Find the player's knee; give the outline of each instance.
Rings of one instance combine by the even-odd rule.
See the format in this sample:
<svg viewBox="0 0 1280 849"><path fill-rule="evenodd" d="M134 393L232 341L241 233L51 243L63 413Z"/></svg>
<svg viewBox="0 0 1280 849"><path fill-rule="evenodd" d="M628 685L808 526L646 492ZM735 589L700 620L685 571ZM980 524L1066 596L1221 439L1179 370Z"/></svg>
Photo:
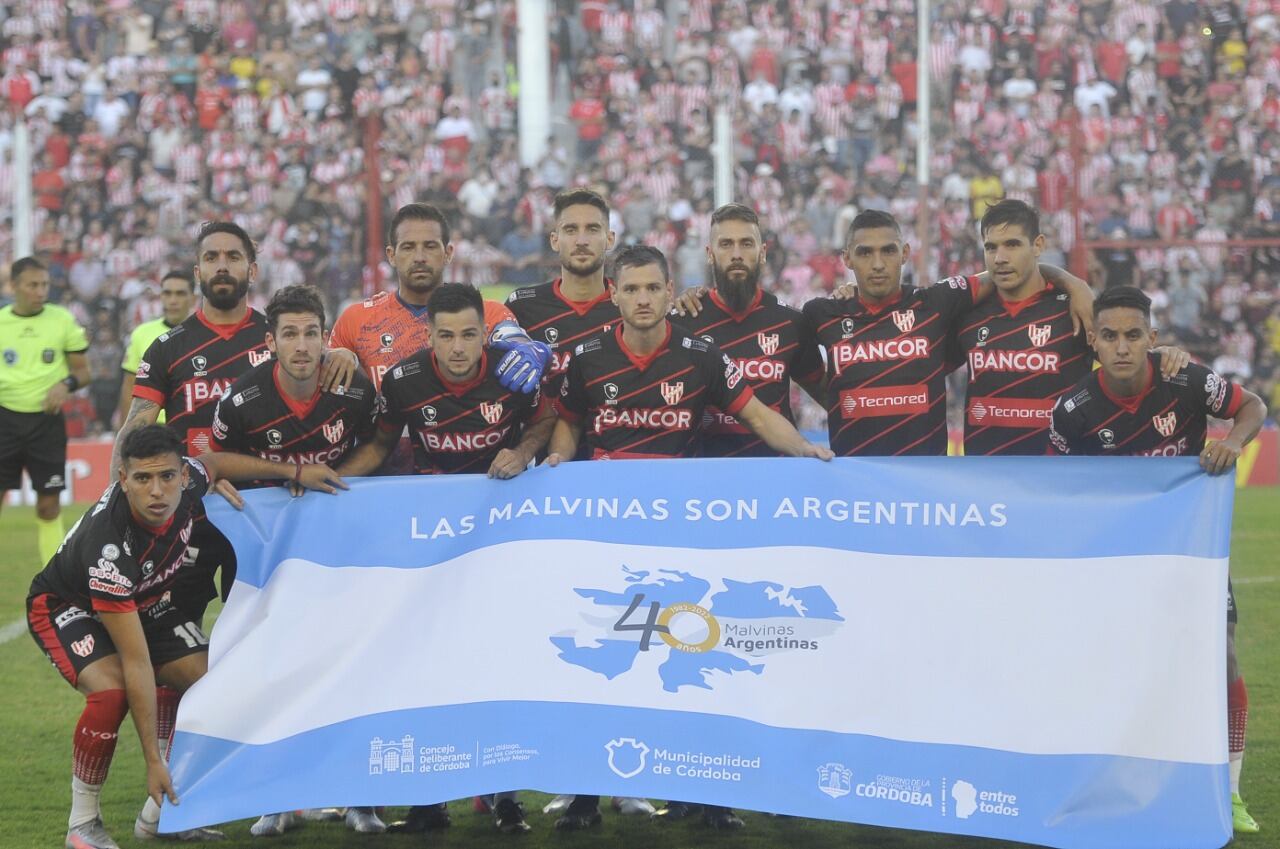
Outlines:
<svg viewBox="0 0 1280 849"><path fill-rule="evenodd" d="M36 506L36 514L39 519L46 521L57 519L60 514L60 503L57 493L48 496L44 495L38 496Z"/></svg>
<svg viewBox="0 0 1280 849"><path fill-rule="evenodd" d="M118 654L113 654L93 662L77 675L77 689L87 696L92 694L116 690L123 690L125 686L123 670Z"/></svg>
<svg viewBox="0 0 1280 849"><path fill-rule="evenodd" d="M164 685L182 692L186 691L207 672L208 655L206 651L200 651L169 663L157 670L157 680Z"/></svg>

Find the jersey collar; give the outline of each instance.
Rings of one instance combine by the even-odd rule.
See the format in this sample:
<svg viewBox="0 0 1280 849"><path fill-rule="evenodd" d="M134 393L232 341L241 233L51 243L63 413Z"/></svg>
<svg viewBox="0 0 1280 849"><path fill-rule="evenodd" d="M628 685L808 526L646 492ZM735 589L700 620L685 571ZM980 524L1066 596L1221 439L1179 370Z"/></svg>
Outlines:
<svg viewBox="0 0 1280 849"><path fill-rule="evenodd" d="M273 382L280 397L296 419L303 420L313 411L322 393L318 384L316 391L310 399L303 401L299 401L293 398L284 390L279 380L280 363L276 361L272 372Z"/></svg>
<svg viewBox="0 0 1280 849"><path fill-rule="evenodd" d="M556 278L552 284L552 291L555 296L580 316L584 316L594 308L602 303L611 300L610 287L614 284L611 279L605 277L604 290L599 296L587 301L575 301L568 298L562 292L562 278Z"/></svg>
<svg viewBox="0 0 1280 849"><path fill-rule="evenodd" d="M1154 384L1153 380L1154 370L1149 357L1146 364L1146 371L1143 389L1133 396L1122 396L1114 394L1108 387L1105 372L1099 369L1099 386L1105 397L1113 403L1130 414L1135 414L1141 403L1150 392Z"/></svg>
<svg viewBox="0 0 1280 849"><path fill-rule="evenodd" d="M483 351L476 376L470 380L462 383L456 382L439 368L434 352L429 352L428 355L433 369L445 390L456 397L461 398L481 384L487 376L488 370L487 351Z"/></svg>
<svg viewBox="0 0 1280 849"><path fill-rule="evenodd" d="M216 334L226 340L233 338L239 331L249 326L253 319L253 310L247 308L244 317L235 324L216 324L210 321L202 309L197 310L195 315L199 322Z"/></svg>
<svg viewBox="0 0 1280 849"><path fill-rule="evenodd" d="M1016 317L1020 312L1042 300L1053 292L1052 287L1046 283L1046 287L1024 299L1013 301L1001 299L1005 311L1012 317Z"/></svg>
<svg viewBox="0 0 1280 849"><path fill-rule="evenodd" d="M713 303L730 316L735 323L740 323L747 319L754 310L761 304L764 292L758 285L755 294L752 300L742 312L736 312L729 307L721 297L717 289L713 287L710 292L710 297Z"/></svg>
<svg viewBox="0 0 1280 849"><path fill-rule="evenodd" d="M619 323L615 329L615 336L622 352L639 371L644 371L666 351L669 345L672 334L672 325L668 319L665 335L661 343L649 354L642 357L632 352L626 344L623 337L623 324Z"/></svg>
<svg viewBox="0 0 1280 849"><path fill-rule="evenodd" d="M871 304L866 301L859 295L857 300L862 309L872 315L877 315L901 303L904 297L904 289L900 284L895 294L890 300L877 304Z"/></svg>
<svg viewBox="0 0 1280 849"><path fill-rule="evenodd" d="M177 514L176 510L162 526L152 526L145 522L135 513L131 504L128 507L132 521L139 529L148 534L155 536L160 536L169 531L173 524Z"/></svg>
<svg viewBox="0 0 1280 849"><path fill-rule="evenodd" d="M394 293L396 299L403 308L416 318L422 318L426 316L427 309L427 305L420 306L411 304L405 301L398 291Z"/></svg>

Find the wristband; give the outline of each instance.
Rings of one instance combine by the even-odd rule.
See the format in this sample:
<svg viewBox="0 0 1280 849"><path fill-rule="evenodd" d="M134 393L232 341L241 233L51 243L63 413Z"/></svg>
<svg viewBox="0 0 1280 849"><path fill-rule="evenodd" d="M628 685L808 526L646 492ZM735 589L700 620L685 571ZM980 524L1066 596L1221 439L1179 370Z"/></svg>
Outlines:
<svg viewBox="0 0 1280 849"><path fill-rule="evenodd" d="M295 461L295 473L293 481L296 484L300 485L301 479L302 469L302 465L300 461Z"/></svg>
<svg viewBox="0 0 1280 849"><path fill-rule="evenodd" d="M61 381L67 387L70 392L74 392L80 387L80 383L74 375L69 375Z"/></svg>

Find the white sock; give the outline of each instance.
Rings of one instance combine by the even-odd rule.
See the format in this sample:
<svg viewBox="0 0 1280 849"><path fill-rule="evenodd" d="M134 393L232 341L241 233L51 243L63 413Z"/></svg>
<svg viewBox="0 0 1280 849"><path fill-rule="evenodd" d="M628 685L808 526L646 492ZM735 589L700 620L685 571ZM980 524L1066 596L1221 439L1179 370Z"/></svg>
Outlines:
<svg viewBox="0 0 1280 849"><path fill-rule="evenodd" d="M161 811L160 807L152 798L148 797L138 818L151 825L158 823Z"/></svg>
<svg viewBox="0 0 1280 849"><path fill-rule="evenodd" d="M102 785L90 785L73 776L71 784L72 788L72 804L68 824L70 830L100 817L100 793Z"/></svg>
<svg viewBox="0 0 1280 849"><path fill-rule="evenodd" d="M1234 794L1238 794L1243 761L1243 752L1234 752L1229 754L1230 791Z"/></svg>

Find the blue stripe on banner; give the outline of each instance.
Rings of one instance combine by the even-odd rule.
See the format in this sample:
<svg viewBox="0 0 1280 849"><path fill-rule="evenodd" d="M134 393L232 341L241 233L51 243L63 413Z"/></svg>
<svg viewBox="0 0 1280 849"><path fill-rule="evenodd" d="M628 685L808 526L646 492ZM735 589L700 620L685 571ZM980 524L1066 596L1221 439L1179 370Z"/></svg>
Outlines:
<svg viewBox="0 0 1280 849"><path fill-rule="evenodd" d="M535 702L492 702L381 713L349 720L260 746L178 732L172 768L179 795L199 797L203 804L163 808L162 829L170 831L301 807L418 804L522 787L536 787L551 792L579 792L685 800L824 819L1017 840L1070 849L1220 848L1232 835L1227 767L1091 755L1031 755L962 746L910 743L869 736L777 728L736 718L633 708Z"/></svg>
<svg viewBox="0 0 1280 849"><path fill-rule="evenodd" d="M308 492L299 502L280 489L246 492L246 516L238 520L222 498L208 498L209 515L235 544L240 565L239 580L261 587L285 557L299 557L330 566L373 565L406 568L429 566L495 543L532 539L576 539L695 548L737 548L784 545L817 546L863 552L942 556L1082 558L1142 554L1180 554L1217 559L1227 557L1233 477L1206 478L1192 458L899 458L841 459L832 462L786 459L612 462L603 476L597 463L570 463L556 469L536 468L509 482L477 476L354 480L351 491L333 497ZM1213 520L1169 523L1169 515L1210 516Z"/></svg>

